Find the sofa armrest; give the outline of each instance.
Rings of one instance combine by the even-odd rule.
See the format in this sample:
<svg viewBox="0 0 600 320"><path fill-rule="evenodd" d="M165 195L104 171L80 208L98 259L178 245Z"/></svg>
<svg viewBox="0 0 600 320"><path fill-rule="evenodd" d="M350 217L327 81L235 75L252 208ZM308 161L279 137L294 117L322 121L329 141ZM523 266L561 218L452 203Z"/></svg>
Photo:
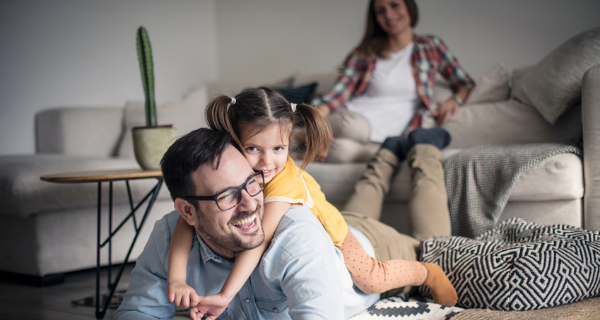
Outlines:
<svg viewBox="0 0 600 320"><path fill-rule="evenodd" d="M111 157L115 155L123 130L123 108L113 107L60 107L41 111L35 115L36 141L36 153L56 153L70 155L99 156Z"/></svg>
<svg viewBox="0 0 600 320"><path fill-rule="evenodd" d="M584 166L584 179L585 183L584 206L584 219L583 224L585 229L596 230L600 230L600 89L600 63L586 72L583 79L582 96L582 116L583 138L584 158L583 162Z"/></svg>
<svg viewBox="0 0 600 320"><path fill-rule="evenodd" d="M102 170L112 170L135 169L140 168L134 158L115 158L53 154L38 154L36 155L10 155L0 156L0 211L0 216L9 216L23 218L38 214L74 210L86 208L96 208L98 199L97 183L54 183L40 180L43 175L57 174L69 172L92 172ZM143 198L148 191L157 183L154 179L142 179L129 182L132 199L136 202ZM114 193L111 201L116 205L125 205L129 203L128 194L125 183L121 181L112 186ZM165 200L171 200L167 188L162 188L158 199ZM108 184L104 183L103 188L102 202L108 204Z"/></svg>

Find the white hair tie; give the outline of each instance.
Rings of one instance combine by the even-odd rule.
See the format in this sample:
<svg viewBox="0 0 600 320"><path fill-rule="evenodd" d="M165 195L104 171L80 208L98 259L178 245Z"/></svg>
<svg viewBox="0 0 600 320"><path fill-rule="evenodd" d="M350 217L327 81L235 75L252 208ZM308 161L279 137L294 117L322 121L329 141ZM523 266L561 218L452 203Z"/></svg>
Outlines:
<svg viewBox="0 0 600 320"><path fill-rule="evenodd" d="M293 113L294 111L295 113L296 109L297 104L295 103L290 103L290 106Z"/></svg>
<svg viewBox="0 0 600 320"><path fill-rule="evenodd" d="M236 101L237 100L233 97L229 98L231 99L230 105L235 105Z"/></svg>

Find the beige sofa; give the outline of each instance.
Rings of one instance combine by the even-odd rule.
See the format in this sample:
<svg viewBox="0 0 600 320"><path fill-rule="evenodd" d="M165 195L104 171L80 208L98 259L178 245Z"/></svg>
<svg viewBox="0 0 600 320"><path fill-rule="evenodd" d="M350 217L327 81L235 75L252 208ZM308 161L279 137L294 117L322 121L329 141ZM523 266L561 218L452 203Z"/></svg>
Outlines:
<svg viewBox="0 0 600 320"><path fill-rule="evenodd" d="M582 65L580 56L576 56L577 68L554 60L554 53L535 66L517 70L511 75L498 64L478 80L479 85L466 105L444 127L454 136L451 145L444 152L445 158L463 148L484 144L504 144L559 141L576 136L582 126L585 155L583 159L571 154L555 155L539 163L521 177L515 185L502 218L517 216L544 224L563 223L600 231L600 68L595 49L590 60ZM34 155L0 156L0 270L5 274L31 276L43 280L56 274L94 267L96 262L96 184L67 185L44 182L39 179L40 175L76 171L133 168L138 167L133 157L130 128L143 123L142 104L138 102L129 102L123 107L62 107L45 110L37 114L35 120L37 151ZM204 125L203 110L208 98L218 93L233 94L246 87L260 84L219 82L207 84L191 92L184 98L159 108L158 120L161 124L174 123L180 135ZM313 163L307 169L318 181L330 201L337 206L342 205L365 167L364 163L337 164ZM391 191L384 204L382 219L402 232L407 232L404 213L409 195L409 174L404 163L403 167L394 180ZM139 255L155 220L173 209L172 201L163 188L132 254L133 260ZM334 71L320 74L296 75L274 86L290 85L298 86L315 81L319 83L317 91L321 93L330 88L336 77ZM551 104L544 99L567 87L569 109L558 110L558 119L551 125L552 115L543 108ZM115 220L129 212L124 183L114 183ZM138 200L155 183L149 180L132 182L133 197ZM536 72L553 68L558 72L568 72L570 77L541 78ZM126 225L116 243L123 243L133 237L133 227ZM435 89L435 101L441 101L451 92L441 85ZM125 245L115 245L113 249L116 263L125 255ZM425 119L425 126L431 125L432 119ZM105 252L101 261L107 261Z"/></svg>

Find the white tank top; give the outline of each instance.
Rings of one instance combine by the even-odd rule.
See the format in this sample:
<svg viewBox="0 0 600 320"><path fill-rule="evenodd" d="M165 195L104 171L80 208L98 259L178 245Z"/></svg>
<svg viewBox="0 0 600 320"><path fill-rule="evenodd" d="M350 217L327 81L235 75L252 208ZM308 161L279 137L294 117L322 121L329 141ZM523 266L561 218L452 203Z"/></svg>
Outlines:
<svg viewBox="0 0 600 320"><path fill-rule="evenodd" d="M400 135L417 111L421 100L416 90L416 86L410 64L410 60L414 45L412 41L408 46L397 52L391 54L388 60L378 60L372 78L366 91L363 95L352 100L347 105L347 109L362 114L369 122L371 126L370 140L376 142L383 142L387 137Z"/></svg>

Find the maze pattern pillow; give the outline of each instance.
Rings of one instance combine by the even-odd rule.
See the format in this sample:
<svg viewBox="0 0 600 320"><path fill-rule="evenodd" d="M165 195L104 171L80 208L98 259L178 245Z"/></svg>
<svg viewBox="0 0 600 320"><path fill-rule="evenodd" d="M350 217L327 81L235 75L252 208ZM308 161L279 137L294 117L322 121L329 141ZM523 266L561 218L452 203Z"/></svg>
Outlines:
<svg viewBox="0 0 600 320"><path fill-rule="evenodd" d="M424 298L418 295L408 295L402 292L402 294L380 300L366 310L350 318L349 320L364 320L387 319L418 320L428 319L429 320L448 320L465 309L454 307L449 307L434 303L432 300Z"/></svg>
<svg viewBox="0 0 600 320"><path fill-rule="evenodd" d="M457 306L465 308L486 308L494 310L515 311L533 310L564 305L600 295L600 232L585 230L567 225L544 226L517 218L513 218L502 223L491 230L473 239L462 237L446 237L434 238L423 241L421 245L422 261L436 263L440 265L456 288L459 298ZM426 288L420 287L420 293L425 296L431 296Z"/></svg>

